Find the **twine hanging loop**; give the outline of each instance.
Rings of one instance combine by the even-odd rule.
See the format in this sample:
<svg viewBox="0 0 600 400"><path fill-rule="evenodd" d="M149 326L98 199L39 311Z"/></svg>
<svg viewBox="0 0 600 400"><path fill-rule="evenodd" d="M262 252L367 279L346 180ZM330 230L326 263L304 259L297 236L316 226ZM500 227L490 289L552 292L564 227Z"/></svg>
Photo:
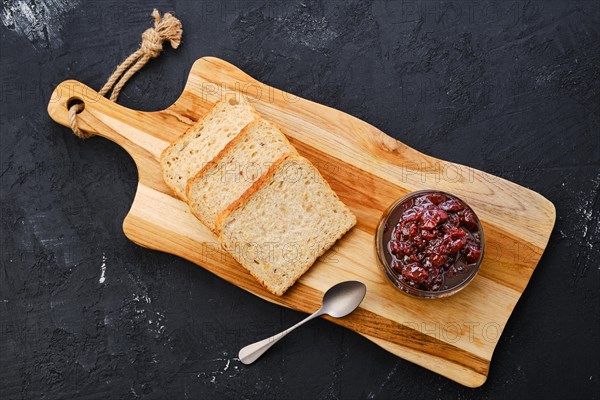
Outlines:
<svg viewBox="0 0 600 400"><path fill-rule="evenodd" d="M166 13L161 16L158 10L154 9L152 15L154 18L154 26L143 32L140 48L119 65L99 92L104 97L111 91L109 99L114 102L117 100L121 90L130 78L146 64L151 58L155 58L160 55L163 49L163 42L168 41L173 49L177 49L181 42L181 37L183 32L181 22L170 13ZM83 131L79 128L76 115L84 109L83 104L73 104L69 109L69 116L70 124L74 134L83 139L93 136L94 135Z"/></svg>

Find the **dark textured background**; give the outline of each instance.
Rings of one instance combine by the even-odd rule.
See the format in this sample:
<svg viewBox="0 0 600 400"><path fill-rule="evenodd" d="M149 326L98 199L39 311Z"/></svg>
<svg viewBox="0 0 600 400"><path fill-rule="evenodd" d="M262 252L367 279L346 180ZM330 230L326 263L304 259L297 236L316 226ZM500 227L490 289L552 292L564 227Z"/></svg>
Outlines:
<svg viewBox="0 0 600 400"><path fill-rule="evenodd" d="M180 1L142 2L58 0L28 1L4 0L1 13L1 139L0 398L103 398L277 398L281 399L394 398L421 399L541 398L572 399L598 398L600 371L599 187L600 183L600 3L591 1L437 1L261 2ZM117 64L139 44L141 32L151 25L149 15L153 7L175 12L184 24L184 44L154 60L128 84L119 102L133 109L154 110L168 106L180 95L193 60L208 54L224 58L267 84L353 114L424 153L491 172L540 192L556 205L558 219L547 250L496 349L487 383L480 389L468 389L388 353L355 334L321 319L294 333L251 368L234 359L239 347L297 322L303 315L261 300L176 257L140 248L125 238L120 227L133 198L136 181L135 165L123 150L105 139L80 140L49 119L45 109L54 85L70 77L99 89ZM99 282L104 264L105 282Z"/></svg>

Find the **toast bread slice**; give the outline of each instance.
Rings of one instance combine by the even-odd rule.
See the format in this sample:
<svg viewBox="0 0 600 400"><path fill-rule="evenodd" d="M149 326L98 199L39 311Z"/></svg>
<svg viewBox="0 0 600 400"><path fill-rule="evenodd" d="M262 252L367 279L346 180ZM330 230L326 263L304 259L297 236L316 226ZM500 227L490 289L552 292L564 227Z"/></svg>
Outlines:
<svg viewBox="0 0 600 400"><path fill-rule="evenodd" d="M217 155L233 138L237 136L244 127L253 120L260 117L252 105L241 95L229 96L216 103L208 113L182 136L163 151L160 158L164 181L177 195L180 199L187 201L185 196L187 182L191 178Z"/></svg>
<svg viewBox="0 0 600 400"><path fill-rule="evenodd" d="M356 218L342 202L313 165L307 159L292 153L283 156L237 200L226 208L218 217L216 223L216 232L223 247L269 291L275 295L280 296L303 274L311 267L318 257L325 253L339 239L356 224Z"/></svg>
<svg viewBox="0 0 600 400"><path fill-rule="evenodd" d="M203 167L187 184L186 195L192 213L211 230L215 231L215 222L220 213L228 206L236 200L255 182L283 155L287 153L297 153L295 149L276 125L263 119L256 119L246 126L241 133L228 143L214 159Z"/></svg>

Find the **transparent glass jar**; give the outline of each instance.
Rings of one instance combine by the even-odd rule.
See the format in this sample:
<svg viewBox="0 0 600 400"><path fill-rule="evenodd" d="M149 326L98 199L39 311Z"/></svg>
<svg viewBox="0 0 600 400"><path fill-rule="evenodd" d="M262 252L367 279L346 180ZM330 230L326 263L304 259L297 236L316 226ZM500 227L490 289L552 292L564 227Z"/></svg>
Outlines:
<svg viewBox="0 0 600 400"><path fill-rule="evenodd" d="M483 228L479 219L475 213L468 204L456 196L448 193L434 190L424 190L413 192L394 202L384 213L378 225L375 237L375 247L378 261L387 279L398 289L407 294L420 298L425 298L429 299L446 297L456 293L465 287L476 275L481 265L483 258L485 245ZM476 263L465 264L466 270L452 277L452 282L446 283L446 277L444 277L444 284L439 290L433 291L423 290L416 288L405 282L400 273L393 269L392 262L394 258L388 247L391 240L393 232L403 213L406 209L412 206L414 200L420 196L435 194L443 195L449 198L458 200L465 208L473 212L476 222L476 232L479 234L481 255ZM455 266L457 262L455 259Z"/></svg>

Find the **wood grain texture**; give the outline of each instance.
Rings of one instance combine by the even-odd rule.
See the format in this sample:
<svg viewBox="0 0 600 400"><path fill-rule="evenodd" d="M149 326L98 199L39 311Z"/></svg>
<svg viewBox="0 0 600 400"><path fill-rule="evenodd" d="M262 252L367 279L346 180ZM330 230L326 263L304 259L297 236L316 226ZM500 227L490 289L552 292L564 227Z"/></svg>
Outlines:
<svg viewBox="0 0 600 400"><path fill-rule="evenodd" d="M332 321L355 331L393 353L467 386L477 387L485 382L493 352L504 326L529 280L544 250L555 221L555 207L541 195L515 184L470 168L429 157L391 138L373 126L342 112L311 102L262 84L223 60L208 57L196 60L182 95L170 108L156 112L139 112L114 104L79 82L66 80L55 89L48 107L49 114L58 123L68 126L67 103L76 97L86 104L79 117L81 128L117 142L132 156L138 168L139 180L136 197L122 227L127 237L142 246L174 254L198 264L226 280L268 301L305 312L312 312L320 303L324 291L333 284L346 279L359 279L368 286L367 295L359 310L346 318ZM190 214L188 207L163 183L159 162L161 152L206 112L219 99L231 92L247 96L265 117L277 123L302 155L310 159L357 217L358 224L325 255L282 297L275 297L264 289L220 247L212 233ZM486 253L480 272L467 288L450 298L435 300L418 300L400 293L386 281L376 262L373 237L378 220L389 205L404 194L420 189L439 189L455 194L467 201L480 217L486 236Z"/></svg>

